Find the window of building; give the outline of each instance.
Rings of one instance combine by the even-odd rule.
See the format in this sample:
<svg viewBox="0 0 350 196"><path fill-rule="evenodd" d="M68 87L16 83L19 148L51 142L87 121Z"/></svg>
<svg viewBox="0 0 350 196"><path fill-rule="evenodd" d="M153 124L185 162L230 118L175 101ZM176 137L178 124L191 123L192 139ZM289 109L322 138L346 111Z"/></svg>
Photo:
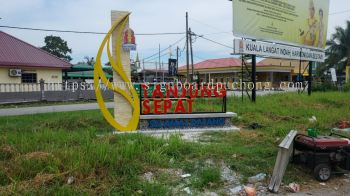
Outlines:
<svg viewBox="0 0 350 196"><path fill-rule="evenodd" d="M22 83L37 83L37 74L35 73L22 73L22 78L21 76Z"/></svg>

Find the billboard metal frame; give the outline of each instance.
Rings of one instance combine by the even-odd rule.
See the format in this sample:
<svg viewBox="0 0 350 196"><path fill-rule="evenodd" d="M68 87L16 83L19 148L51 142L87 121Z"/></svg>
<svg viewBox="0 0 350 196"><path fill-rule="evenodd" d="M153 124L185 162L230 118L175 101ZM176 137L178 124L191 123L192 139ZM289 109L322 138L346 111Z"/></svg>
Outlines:
<svg viewBox="0 0 350 196"><path fill-rule="evenodd" d="M232 53L232 55L242 55L242 75L243 73L243 65L246 66L246 64L243 58L244 55L251 55L252 59L252 64L251 81L254 85L254 87L252 90L252 94L250 97L248 93L248 96L252 102L256 103L256 57L259 55L255 55L240 53ZM313 78L312 74L313 70L313 66L314 62L313 61L309 61L309 63L307 67L305 68L304 72L305 72L307 68L308 70L308 94L310 97L312 93L312 84ZM299 78L302 73L301 72L301 63L304 62L302 61L307 62L306 60L302 60L300 57L300 62L299 67L300 65L299 74ZM243 100L243 89L242 91L242 102ZM242 40L247 40L247 38L242 38ZM300 47L298 48L302 49L305 47ZM265 58L267 57L265 56L260 56ZM292 60L297 60L295 59L289 59ZM303 92L306 90L304 89L302 92ZM254 41L256 40L252 40L250 41ZM299 91L298 91L299 93L301 92ZM301 57L301 52L300 55Z"/></svg>
<svg viewBox="0 0 350 196"><path fill-rule="evenodd" d="M288 42L283 41L279 40L271 39L264 39L253 36L245 35L240 33L236 33L235 28L235 23L233 19L232 24L233 26L232 31L234 36L238 38L241 38L253 40L263 42L270 43L275 44L273 43L278 43L278 44L292 47L309 49L312 50L323 52L325 52L325 49L320 48L316 47L314 47L306 45L299 44ZM232 2L232 8L233 8L235 0L228 0Z"/></svg>

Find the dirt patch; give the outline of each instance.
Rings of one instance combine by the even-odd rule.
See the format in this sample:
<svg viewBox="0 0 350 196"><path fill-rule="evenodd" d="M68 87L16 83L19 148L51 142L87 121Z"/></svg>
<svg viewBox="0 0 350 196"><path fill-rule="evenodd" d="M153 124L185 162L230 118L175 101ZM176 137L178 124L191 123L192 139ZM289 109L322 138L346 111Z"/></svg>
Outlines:
<svg viewBox="0 0 350 196"><path fill-rule="evenodd" d="M26 154L22 156L23 158L28 159L43 159L55 157L50 153L44 152L32 152L27 154Z"/></svg>
<svg viewBox="0 0 350 196"><path fill-rule="evenodd" d="M199 140L202 133L203 135L204 131L202 132L188 132L184 131L182 132L175 133L169 132L171 133L166 133L156 134L158 133L152 134L148 134L151 136L158 138L168 139L173 135L179 135L183 140L191 142L195 142Z"/></svg>
<svg viewBox="0 0 350 196"><path fill-rule="evenodd" d="M179 179L182 174L183 176L183 170L181 169L159 169L158 172L171 176L175 177L179 177Z"/></svg>
<svg viewBox="0 0 350 196"><path fill-rule="evenodd" d="M252 141L258 139L260 139L266 136L262 133L253 131L240 131L238 132L242 138L246 138Z"/></svg>
<svg viewBox="0 0 350 196"><path fill-rule="evenodd" d="M31 188L38 188L41 186L49 184L58 177L62 176L61 175L53 174L38 174L33 180L29 180L17 182L12 183L6 186L0 187L0 195L10 195L15 192L14 191L14 190L19 191L25 190Z"/></svg>
<svg viewBox="0 0 350 196"><path fill-rule="evenodd" d="M52 174L38 174L33 180L33 182L32 182L35 187L40 187L40 186L48 184L52 182L58 175Z"/></svg>
<svg viewBox="0 0 350 196"><path fill-rule="evenodd" d="M319 109L323 109L330 108L328 106L321 104L318 103L314 104L310 104L312 105L308 106L310 108Z"/></svg>
<svg viewBox="0 0 350 196"><path fill-rule="evenodd" d="M17 150L13 147L9 145L4 145L0 146L0 160L6 160L10 159L16 155L17 154Z"/></svg>

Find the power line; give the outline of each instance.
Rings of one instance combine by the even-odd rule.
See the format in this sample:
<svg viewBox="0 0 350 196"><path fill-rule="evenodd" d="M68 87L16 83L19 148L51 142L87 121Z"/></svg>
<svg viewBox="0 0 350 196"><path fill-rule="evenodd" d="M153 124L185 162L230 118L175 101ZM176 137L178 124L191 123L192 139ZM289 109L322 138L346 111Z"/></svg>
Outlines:
<svg viewBox="0 0 350 196"><path fill-rule="evenodd" d="M145 63L149 63L153 61L152 60L158 59L159 57L160 56L157 56L153 58L148 60L149 61L145 61ZM160 57L161 59L163 57L169 54L166 53L162 55ZM158 52L157 54L159 54Z"/></svg>
<svg viewBox="0 0 350 196"><path fill-rule="evenodd" d="M202 35L209 36L207 35L212 35L225 34L231 34L232 36L232 31L227 31L223 32L217 32L205 34Z"/></svg>
<svg viewBox="0 0 350 196"><path fill-rule="evenodd" d="M219 31L221 32L216 32L219 33L230 33L232 32L228 32L216 27L212 25L210 25L206 23L200 21L191 17L190 20L194 21L195 22L203 25L208 27L212 29L214 29L218 31ZM215 33L213 33L213 34L217 34Z"/></svg>
<svg viewBox="0 0 350 196"><path fill-rule="evenodd" d="M160 58L157 56L155 57L150 59L149 58L147 62L146 60L145 63L154 63L151 61ZM179 56L180 58L185 49L185 45L182 50L179 51ZM160 56L161 58L167 55L168 55L168 53L164 53L166 54L163 54ZM167 49L162 50L164 51ZM168 49L171 47L167 48ZM158 52L157 55L159 54Z"/></svg>
<svg viewBox="0 0 350 196"><path fill-rule="evenodd" d="M182 57L183 54L186 48L186 42L183 47L179 52L179 58Z"/></svg>
<svg viewBox="0 0 350 196"><path fill-rule="evenodd" d="M152 64L156 64L159 63L153 60L157 60L159 57L157 56L151 59L146 60L148 61L144 61L144 63ZM183 54L185 50L185 46L186 48L185 44L180 51L179 49L179 59L184 59L184 55ZM166 53L160 56L161 58L169 54ZM164 51L167 49L162 50ZM158 52L157 55L159 54Z"/></svg>
<svg viewBox="0 0 350 196"><path fill-rule="evenodd" d="M203 39L209 41L218 45L220 45L227 48L234 49L233 47L223 44L218 42L205 37L202 35L195 35L198 36L198 37Z"/></svg>
<svg viewBox="0 0 350 196"><path fill-rule="evenodd" d="M101 32L84 31L66 30L48 29L37 28L21 27L14 26L0 25L1 28L15 29L24 30L38 31L49 32L67 33L86 34L104 35L107 33ZM186 33L184 32L167 32L163 33L139 33L134 35L142 36L146 36L165 35L181 35Z"/></svg>
<svg viewBox="0 0 350 196"><path fill-rule="evenodd" d="M173 46L179 43L184 39L186 38L184 37L182 37L182 38L178 40L172 44L168 47L160 51L160 53L163 53L165 51L169 49ZM142 59L144 60L149 59L153 57L154 57L159 54L159 52L155 53L145 58Z"/></svg>

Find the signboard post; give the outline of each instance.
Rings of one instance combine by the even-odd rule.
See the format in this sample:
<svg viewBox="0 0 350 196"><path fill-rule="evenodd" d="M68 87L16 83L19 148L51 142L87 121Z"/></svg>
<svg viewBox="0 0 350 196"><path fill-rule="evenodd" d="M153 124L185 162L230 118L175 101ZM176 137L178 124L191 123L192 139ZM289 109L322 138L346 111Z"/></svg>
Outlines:
<svg viewBox="0 0 350 196"><path fill-rule="evenodd" d="M310 96L312 92L312 86L313 74L312 76L313 72L313 68L314 62L309 62L309 71L308 75L309 73L308 80L308 95Z"/></svg>
<svg viewBox="0 0 350 196"><path fill-rule="evenodd" d="M350 66L349 64L346 68L346 83L349 83L350 81L348 80L350 80L349 76L350 72Z"/></svg>
<svg viewBox="0 0 350 196"><path fill-rule="evenodd" d="M254 102L255 104L256 100L256 55L252 55L252 81L254 86L252 90L252 102Z"/></svg>

